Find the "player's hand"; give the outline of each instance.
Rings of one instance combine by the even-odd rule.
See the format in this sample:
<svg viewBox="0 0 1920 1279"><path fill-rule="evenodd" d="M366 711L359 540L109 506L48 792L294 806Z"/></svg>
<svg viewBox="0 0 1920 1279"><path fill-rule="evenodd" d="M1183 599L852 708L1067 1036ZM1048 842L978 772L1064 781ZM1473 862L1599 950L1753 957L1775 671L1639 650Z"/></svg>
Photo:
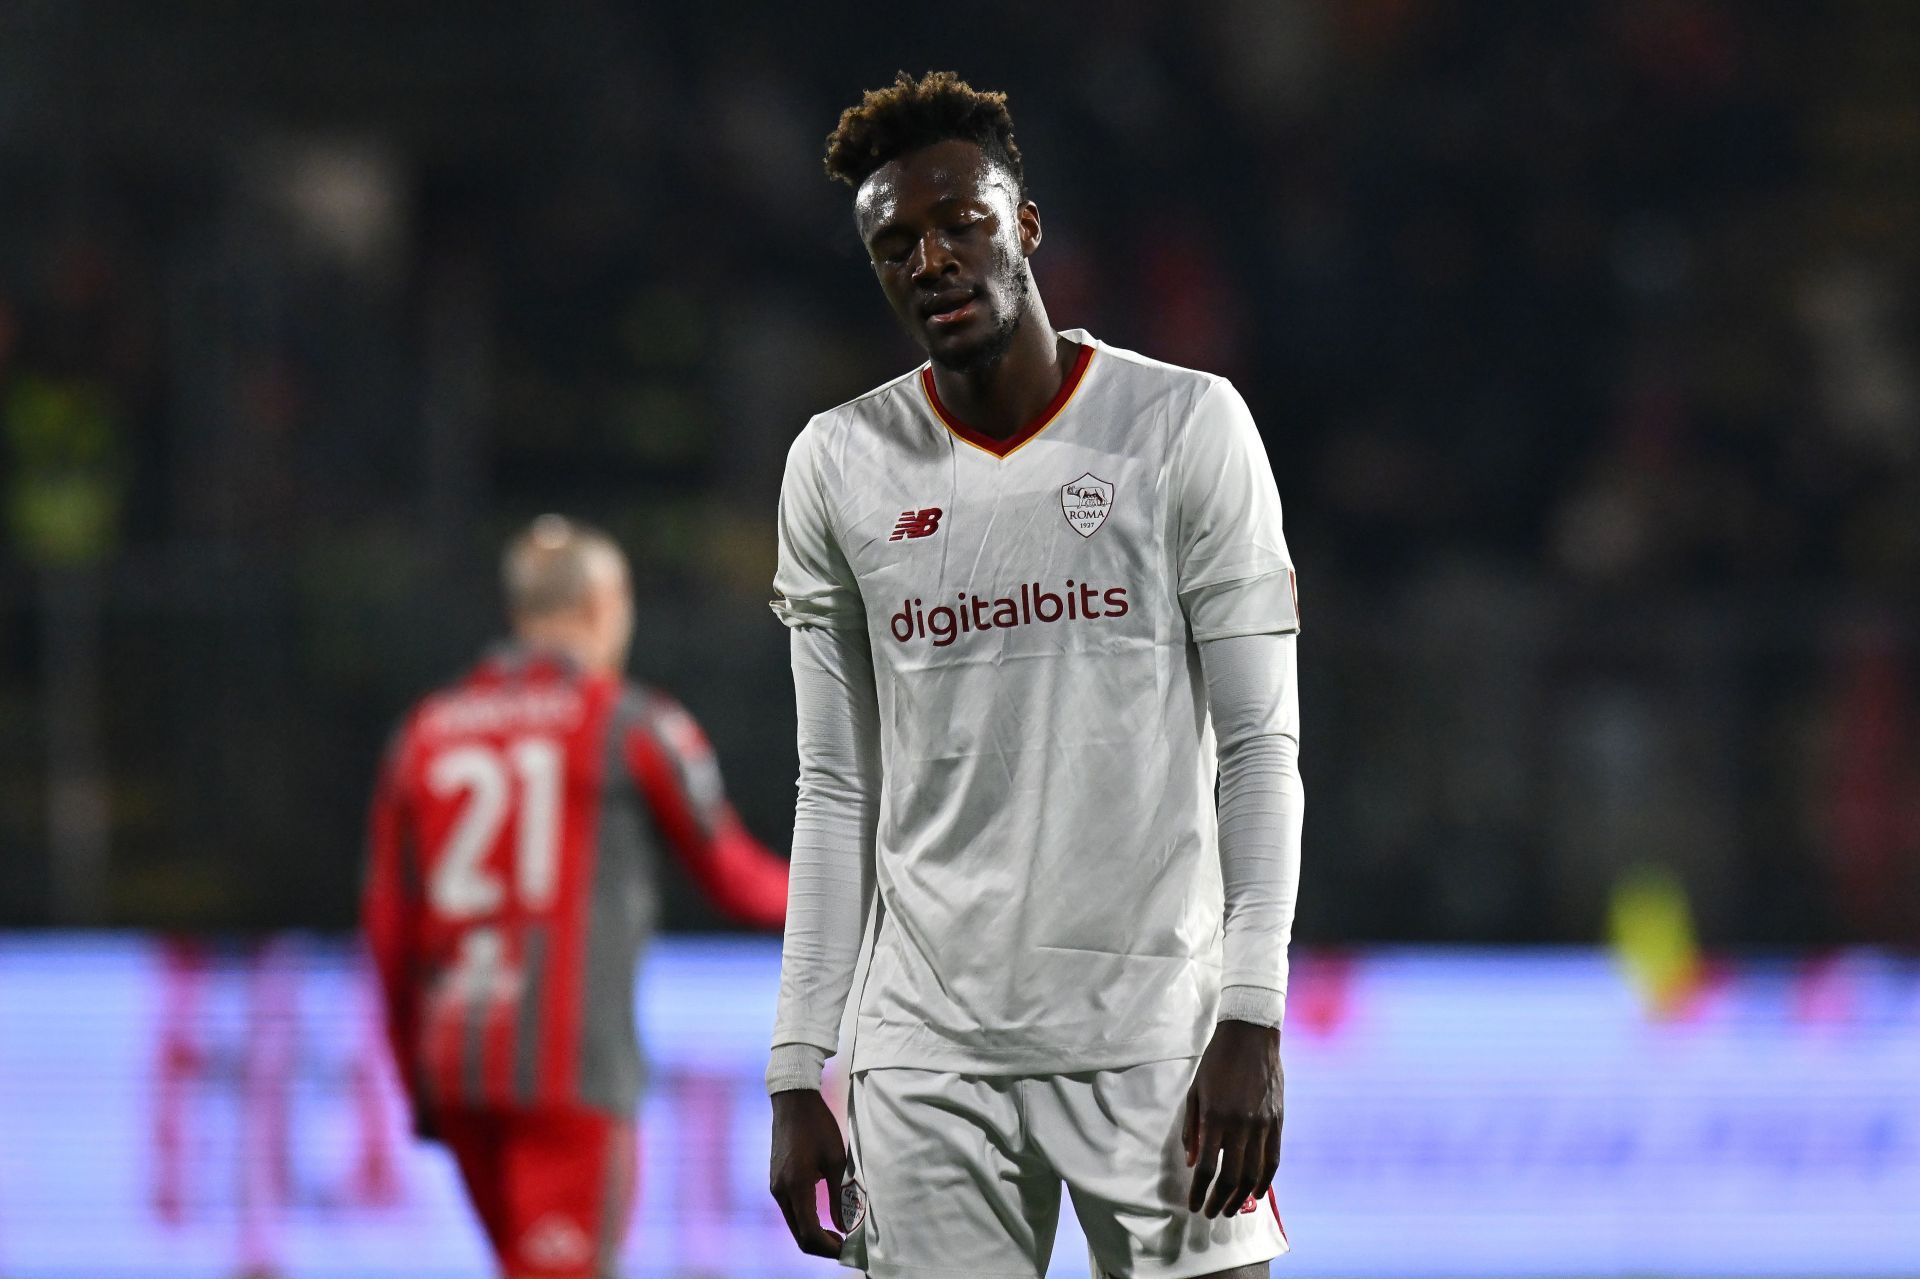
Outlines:
<svg viewBox="0 0 1920 1279"><path fill-rule="evenodd" d="M1188 1210L1212 1218L1238 1212L1249 1198L1265 1196L1278 1169L1284 1111L1284 1082L1279 1051L1279 1030L1238 1021L1220 1021L1201 1060L1187 1098L1183 1133L1187 1162L1194 1171L1188 1199Z"/></svg>
<svg viewBox="0 0 1920 1279"><path fill-rule="evenodd" d="M435 1116L432 1111L417 1098L412 1098L410 1104L412 1134L416 1140L427 1143L438 1143L441 1139L439 1127Z"/></svg>
<svg viewBox="0 0 1920 1279"><path fill-rule="evenodd" d="M818 1218L816 1187L823 1178L828 1182L828 1199L834 1226L844 1233L840 1190L847 1166L847 1152L839 1124L818 1089L797 1089L772 1094L773 1118L769 1188L802 1252L836 1259L844 1237L824 1228Z"/></svg>

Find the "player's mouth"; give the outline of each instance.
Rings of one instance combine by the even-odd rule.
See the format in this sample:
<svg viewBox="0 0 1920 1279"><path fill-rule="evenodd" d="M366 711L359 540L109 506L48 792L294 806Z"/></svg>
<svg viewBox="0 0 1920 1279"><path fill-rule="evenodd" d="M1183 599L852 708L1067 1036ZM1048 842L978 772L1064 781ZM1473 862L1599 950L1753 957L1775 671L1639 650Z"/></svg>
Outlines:
<svg viewBox="0 0 1920 1279"><path fill-rule="evenodd" d="M972 318L978 309L977 293L972 289L948 291L936 296L921 304L921 316L928 327L936 331L952 328Z"/></svg>

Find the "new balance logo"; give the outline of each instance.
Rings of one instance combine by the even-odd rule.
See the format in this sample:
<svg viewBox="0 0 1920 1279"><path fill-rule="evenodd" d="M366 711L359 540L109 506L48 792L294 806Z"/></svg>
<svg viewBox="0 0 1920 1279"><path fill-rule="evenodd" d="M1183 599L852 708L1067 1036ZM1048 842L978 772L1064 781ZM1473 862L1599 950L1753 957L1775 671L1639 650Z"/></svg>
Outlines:
<svg viewBox="0 0 1920 1279"><path fill-rule="evenodd" d="M915 539L927 537L938 531L943 513L941 507L902 511L888 541L894 542L907 538Z"/></svg>

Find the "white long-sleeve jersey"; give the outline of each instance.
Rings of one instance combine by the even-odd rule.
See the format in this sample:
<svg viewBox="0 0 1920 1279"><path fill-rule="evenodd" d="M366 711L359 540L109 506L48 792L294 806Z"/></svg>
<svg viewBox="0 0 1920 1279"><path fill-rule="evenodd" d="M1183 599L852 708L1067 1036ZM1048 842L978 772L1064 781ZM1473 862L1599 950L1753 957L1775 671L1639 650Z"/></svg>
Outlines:
<svg viewBox="0 0 1920 1279"><path fill-rule="evenodd" d="M1224 379L1147 360L1069 331L1081 353L1049 410L1003 442L979 435L942 408L927 367L812 420L791 451L782 495L775 611L792 628L832 633L795 646L803 763L776 1043L835 1051L849 992L855 995L853 1069L904 1066L985 1074L1069 1072L1195 1055L1206 1044L1223 986L1283 998L1298 852L1298 787L1266 804L1267 779L1293 774L1288 749L1238 782L1261 850L1222 883L1213 732L1200 645L1232 637L1288 635L1298 629L1298 609L1272 469L1244 403ZM1283 703L1247 706L1236 731L1262 741L1294 735L1290 641ZM863 929L871 945L865 965L854 963Z"/></svg>

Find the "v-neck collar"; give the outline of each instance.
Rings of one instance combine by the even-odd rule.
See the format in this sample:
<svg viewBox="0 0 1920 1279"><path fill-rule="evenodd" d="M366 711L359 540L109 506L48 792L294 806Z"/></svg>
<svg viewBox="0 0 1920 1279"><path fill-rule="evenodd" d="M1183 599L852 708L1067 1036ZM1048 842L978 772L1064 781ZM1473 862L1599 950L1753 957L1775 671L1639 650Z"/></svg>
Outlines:
<svg viewBox="0 0 1920 1279"><path fill-rule="evenodd" d="M931 363L920 370L921 385L932 411L949 432L962 441L994 456L1003 459L1034 439L1059 416L1080 386L1094 352L1091 340L1081 340L1077 354L1057 393L1039 414L1011 435L1001 439L989 436L964 423L944 406L939 398Z"/></svg>

